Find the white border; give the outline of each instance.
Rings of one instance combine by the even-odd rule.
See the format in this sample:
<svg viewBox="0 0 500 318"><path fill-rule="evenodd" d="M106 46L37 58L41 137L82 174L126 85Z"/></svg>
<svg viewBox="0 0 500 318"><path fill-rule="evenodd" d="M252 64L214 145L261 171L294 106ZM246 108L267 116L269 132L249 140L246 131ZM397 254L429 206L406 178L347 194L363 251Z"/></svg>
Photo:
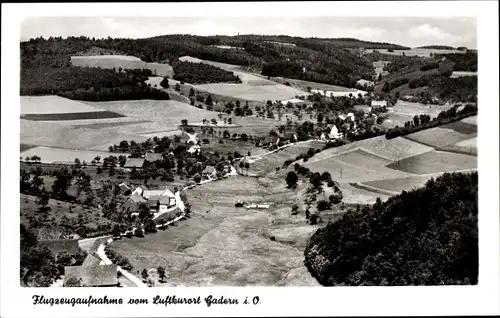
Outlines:
<svg viewBox="0 0 500 318"><path fill-rule="evenodd" d="M499 102L498 93L498 1L422 2L390 2L386 3L368 2L270 3L223 3L103 4L2 4L2 104L1 198L1 313L2 317L23 317L159 316L304 315L462 315L499 313L499 252L498 121ZM19 115L19 27L22 20L29 16L114 16L120 16L286 16L290 17L309 16L426 16L476 16L478 26L479 78L479 153L480 185L479 206L481 210L479 220L480 262L479 286L471 287L428 287L284 288L184 288L120 289L111 291L104 289L40 289L19 287L19 191L18 187ZM179 305L166 307L144 306L95 306L91 307L43 306L32 306L31 296L37 293L47 296L79 296L98 295L151 297L155 295L204 296L211 294L219 296L238 297L260 295L261 305L215 306L208 308L204 305L194 306Z"/></svg>

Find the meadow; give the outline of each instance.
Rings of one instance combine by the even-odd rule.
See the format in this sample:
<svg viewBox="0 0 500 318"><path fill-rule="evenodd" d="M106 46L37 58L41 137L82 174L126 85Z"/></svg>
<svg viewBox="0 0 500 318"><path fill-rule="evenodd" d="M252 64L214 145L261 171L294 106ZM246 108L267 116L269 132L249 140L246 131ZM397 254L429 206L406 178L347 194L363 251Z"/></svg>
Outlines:
<svg viewBox="0 0 500 318"><path fill-rule="evenodd" d="M74 163L75 158L79 158L82 163L85 160L89 165L95 157L99 156L101 159L110 155L118 156L121 155L129 155L124 153L112 153L101 151L94 151L76 150L59 148L41 147L35 147L27 150L21 153L20 155L23 159L28 156L29 157L36 155L40 157L42 163L65 163L70 164Z"/></svg>
<svg viewBox="0 0 500 318"><path fill-rule="evenodd" d="M156 280L157 286L264 286L317 286L317 282L312 278L303 265L303 248L308 237L318 227L305 224L304 216L290 216L289 200L293 200L294 194L282 185L263 183L254 178L240 177L232 177L215 183L209 183L191 190L187 192L188 200L192 205L193 212L191 217L155 234L148 235L143 238L122 239L113 243L112 247L130 260L134 267L134 271L142 271L143 267L154 273L154 268L161 265L168 269L166 283L161 284ZM248 210L244 208L234 208L234 202L238 199L254 202L272 201L280 203L267 210ZM269 238L275 236L274 241Z"/></svg>
<svg viewBox="0 0 500 318"><path fill-rule="evenodd" d="M453 145L463 141L469 140L472 138L477 137L477 126L460 121L445 125L424 130L405 136L404 138L436 148L441 148ZM470 141L468 146L471 146Z"/></svg>
<svg viewBox="0 0 500 318"><path fill-rule="evenodd" d="M20 96L20 111L21 115L50 115L55 114L88 113L94 113L104 111L96 107L93 107L84 103L53 95L48 95L46 96Z"/></svg>
<svg viewBox="0 0 500 318"><path fill-rule="evenodd" d="M463 154L441 151L431 151L420 155L409 157L399 161L388 165L387 167L410 173L422 175L422 174L426 174L450 172L473 169L477 168L477 157Z"/></svg>

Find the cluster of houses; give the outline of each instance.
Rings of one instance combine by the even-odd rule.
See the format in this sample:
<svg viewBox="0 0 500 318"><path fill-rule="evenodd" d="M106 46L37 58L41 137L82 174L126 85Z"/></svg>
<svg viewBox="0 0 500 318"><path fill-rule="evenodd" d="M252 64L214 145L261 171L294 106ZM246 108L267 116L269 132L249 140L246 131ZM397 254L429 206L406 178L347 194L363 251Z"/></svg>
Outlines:
<svg viewBox="0 0 500 318"><path fill-rule="evenodd" d="M331 91L315 89L311 89L311 93L315 94L315 93L328 97L348 97L352 96L355 97L359 96L360 93L363 97L369 94L368 92L360 90L354 90L348 89L344 91Z"/></svg>
<svg viewBox="0 0 500 318"><path fill-rule="evenodd" d="M137 169L142 169L146 163L153 163L159 161L163 159L163 154L159 153L147 152L143 157L139 158L131 158L129 157L123 167L123 168L128 169L136 168ZM191 146L187 150L187 152L192 153L200 153L201 151L200 141L199 140L196 133L191 134L184 132L181 136L181 142Z"/></svg>
<svg viewBox="0 0 500 318"><path fill-rule="evenodd" d="M141 185L137 187L132 191L126 184L122 183L119 187L126 193L130 193L129 197L122 203L121 208L124 210L129 211L133 213L137 213L141 204L146 204L149 206L150 212L154 213L161 212L165 212L170 209L176 206L176 199L174 193L168 189L154 190L150 190L145 185Z"/></svg>
<svg viewBox="0 0 500 318"><path fill-rule="evenodd" d="M63 287L69 286L71 282L76 281L82 286L91 287L118 287L119 285L118 280L117 265L107 265L100 259L92 254L88 254L80 266L65 266L64 271ZM45 240L37 242L39 247L45 247L50 250L56 260L60 253L65 252L70 255L76 255L79 251L78 239L59 239L57 240Z"/></svg>

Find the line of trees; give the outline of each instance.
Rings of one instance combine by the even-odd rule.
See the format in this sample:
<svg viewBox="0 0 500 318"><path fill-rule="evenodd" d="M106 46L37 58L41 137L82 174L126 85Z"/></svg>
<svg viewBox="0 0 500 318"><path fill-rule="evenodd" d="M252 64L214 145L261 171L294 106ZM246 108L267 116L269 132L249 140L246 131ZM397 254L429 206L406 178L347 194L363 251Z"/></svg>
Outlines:
<svg viewBox="0 0 500 318"><path fill-rule="evenodd" d="M220 83L221 82L237 83L241 83L241 80L231 72L222 69L208 64L202 63L196 63L180 61L175 61L172 65L175 74L173 78L176 80L183 81L194 84Z"/></svg>

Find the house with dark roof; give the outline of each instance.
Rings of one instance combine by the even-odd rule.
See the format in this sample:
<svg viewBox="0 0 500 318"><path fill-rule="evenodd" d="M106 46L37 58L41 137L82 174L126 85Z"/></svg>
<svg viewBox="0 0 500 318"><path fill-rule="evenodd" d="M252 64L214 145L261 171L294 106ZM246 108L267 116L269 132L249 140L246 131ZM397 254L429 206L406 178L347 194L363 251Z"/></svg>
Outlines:
<svg viewBox="0 0 500 318"><path fill-rule="evenodd" d="M64 270L64 281L63 286L67 288L67 284L70 279L75 279L81 282L82 286L89 287L118 287L117 269L117 265L113 264L114 265L104 265L82 266L66 266Z"/></svg>
<svg viewBox="0 0 500 318"><path fill-rule="evenodd" d="M124 166L124 168L126 168L130 169L136 167L134 168L139 169L143 167L145 162L145 159L143 158L128 158Z"/></svg>
<svg viewBox="0 0 500 318"><path fill-rule="evenodd" d="M163 157L161 153L147 153L145 156L145 161L152 163L158 161L160 161L162 158Z"/></svg>
<svg viewBox="0 0 500 318"><path fill-rule="evenodd" d="M150 211L158 212L160 207L160 203L158 199L151 199L147 201L148 205L149 205Z"/></svg>
<svg viewBox="0 0 500 318"><path fill-rule="evenodd" d="M136 194L135 194L131 196L121 205L122 209L125 209L131 212L135 212L139 210L140 203L145 203L148 201L141 196Z"/></svg>
<svg viewBox="0 0 500 318"><path fill-rule="evenodd" d="M80 251L78 243L78 240L74 239L66 239L64 240L44 240L37 243L38 247L45 248L49 249L55 258L62 252L66 252L70 255L76 255Z"/></svg>

